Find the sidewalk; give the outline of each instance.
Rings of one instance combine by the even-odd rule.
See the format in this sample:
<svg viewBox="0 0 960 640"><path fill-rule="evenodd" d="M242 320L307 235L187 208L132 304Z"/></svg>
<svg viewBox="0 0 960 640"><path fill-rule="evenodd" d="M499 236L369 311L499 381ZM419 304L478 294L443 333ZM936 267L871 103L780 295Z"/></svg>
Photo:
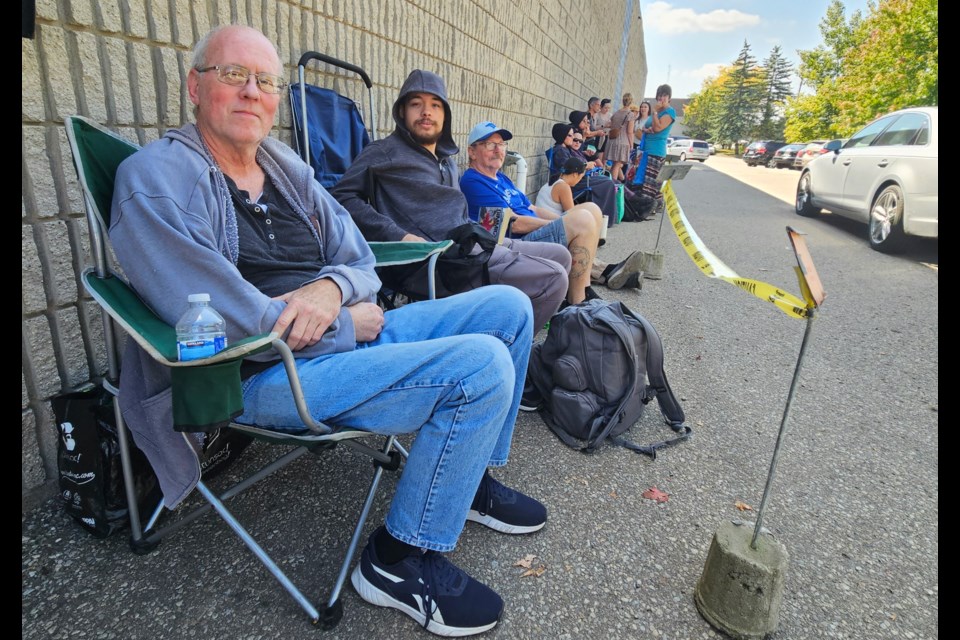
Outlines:
<svg viewBox="0 0 960 640"><path fill-rule="evenodd" d="M719 637L698 614L692 596L714 531L722 521L754 517L735 508L737 501L758 507L803 326L725 285L703 279L664 227L665 279L646 282L643 291L600 292L607 298L619 298L651 320L664 339L668 375L695 432L692 441L662 452L656 462L616 447L589 456L567 449L534 414L520 414L510 465L495 473L498 479L538 497L549 507L550 521L539 534L510 537L469 522L452 560L504 596L504 620L484 638L561 640L639 638L699 639ZM765 522L791 554L777 640L938 638L938 451L936 302L930 338L878 346L875 324L864 318L882 318L886 303L866 295L845 255L814 227L810 242L832 299L819 324L793 411L794 420ZM123 536L97 541L71 523L52 500L22 517L22 637L26 639L235 639L276 638L425 639L431 637L403 614L367 605L347 586L342 623L332 633L320 633L225 527L213 518L201 519L144 557L132 555ZM322 549L344 546L353 513L367 483L366 471L345 463L345 451L316 460L304 457L267 486L253 490L231 503L287 571L317 601L324 599L341 558L324 556ZM699 233L719 252L749 267L784 264L763 277L794 287L781 220L773 210L783 204L758 192L741 191L738 211L717 210L708 203L735 184L711 168L712 158L676 189ZM602 259L652 247L658 221L611 228ZM914 312L910 297L936 296L935 273L906 266L889 292ZM666 435L654 403L632 436L646 443ZM381 523L396 481L388 474L366 532ZM515 563L531 553L545 569L539 577L525 577ZM640 497L652 485L671 495L663 504ZM867 253L869 260L888 265L890 258Z"/></svg>

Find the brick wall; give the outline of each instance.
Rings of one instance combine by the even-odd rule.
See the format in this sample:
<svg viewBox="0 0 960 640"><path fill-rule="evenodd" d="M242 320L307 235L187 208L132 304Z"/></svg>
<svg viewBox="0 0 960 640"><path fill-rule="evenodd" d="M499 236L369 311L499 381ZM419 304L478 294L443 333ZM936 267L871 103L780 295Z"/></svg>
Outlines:
<svg viewBox="0 0 960 640"><path fill-rule="evenodd" d="M85 114L143 145L189 118L189 105L182 90L192 43L211 27L228 23L248 24L262 30L277 46L291 76L303 51L319 51L363 67L373 79L378 136L394 128L388 111L407 73L416 67L436 71L446 79L452 104L454 136L462 144L474 122L490 119L514 132L513 148L529 159L528 190L534 191L546 178L542 152L552 144L549 128L594 95L614 98L625 10L633 14L622 87L636 95L644 95L647 68L637 0L207 0L37 0L35 39L22 39L22 473L23 509L52 493L56 481L55 434L49 399L58 392L104 374L106 365L97 306L81 293L78 276L89 260L83 208L63 128L64 116ZM324 70L312 80L366 102L358 82ZM282 107L276 135L289 141L289 108Z"/></svg>

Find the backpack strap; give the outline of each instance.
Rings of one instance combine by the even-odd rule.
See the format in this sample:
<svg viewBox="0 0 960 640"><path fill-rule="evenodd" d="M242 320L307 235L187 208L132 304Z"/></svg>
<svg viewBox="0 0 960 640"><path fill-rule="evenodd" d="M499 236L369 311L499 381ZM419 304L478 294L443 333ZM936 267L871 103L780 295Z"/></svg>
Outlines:
<svg viewBox="0 0 960 640"><path fill-rule="evenodd" d="M669 386L663 366L664 361L662 343L654 327L643 317L635 313L622 303L619 303L622 312L636 320L643 328L647 341L646 367L651 389L655 392L661 412L670 428L680 435L671 439L648 445L640 445L620 436L611 438L610 442L648 456L655 461L657 450L673 446L689 439L692 435L692 428L685 423L685 416L681 406ZM631 358L636 361L638 357L632 336L627 336L624 329L620 323L609 323L611 328L623 342ZM629 394L627 394L619 406L615 418L622 411ZM608 432L615 423L612 419L604 433ZM632 378L636 379L635 367Z"/></svg>
<svg viewBox="0 0 960 640"><path fill-rule="evenodd" d="M610 417L605 427L599 434L593 435L588 439L585 449L592 450L607 437L610 432L623 418L623 414L627 403L636 389L639 382L635 365L630 370L630 381L617 407ZM632 362L637 362L639 358L633 336L628 334L623 323L616 318L611 319L603 316L613 313L608 305L598 306L598 312L593 318L606 324L620 340L627 352ZM627 309L623 304L619 303L622 309ZM619 438L610 440L615 443Z"/></svg>

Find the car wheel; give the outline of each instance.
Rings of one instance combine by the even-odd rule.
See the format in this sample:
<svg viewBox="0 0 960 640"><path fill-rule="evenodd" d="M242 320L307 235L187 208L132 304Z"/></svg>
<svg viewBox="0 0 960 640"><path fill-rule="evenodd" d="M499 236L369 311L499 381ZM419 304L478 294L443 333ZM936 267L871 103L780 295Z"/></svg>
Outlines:
<svg viewBox="0 0 960 640"><path fill-rule="evenodd" d="M702 159L698 160L702 163L705 163L706 158Z"/></svg>
<svg viewBox="0 0 960 640"><path fill-rule="evenodd" d="M680 157L680 161L683 162L685 162L687 158L686 154L685 153L681 153Z"/></svg>
<svg viewBox="0 0 960 640"><path fill-rule="evenodd" d="M776 168L777 164L775 160L771 159L767 162L767 167L770 168Z"/></svg>
<svg viewBox="0 0 960 640"><path fill-rule="evenodd" d="M819 209L815 207L812 203L811 178L809 172L805 172L801 176L798 183L795 205L795 210L798 215L805 217L813 217L819 213Z"/></svg>
<svg viewBox="0 0 960 640"><path fill-rule="evenodd" d="M905 237L903 229L904 204L902 191L898 185L890 185L881 191L874 201L870 211L869 226L869 240L872 248L882 252L893 252L898 250L902 247Z"/></svg>

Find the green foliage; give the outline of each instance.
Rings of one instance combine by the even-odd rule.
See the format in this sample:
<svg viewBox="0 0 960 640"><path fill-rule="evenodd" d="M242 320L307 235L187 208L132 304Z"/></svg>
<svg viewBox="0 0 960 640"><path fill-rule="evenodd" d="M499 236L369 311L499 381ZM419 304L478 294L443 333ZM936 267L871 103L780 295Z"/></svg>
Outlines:
<svg viewBox="0 0 960 640"><path fill-rule="evenodd" d="M722 68L717 76L708 78L702 83L700 91L692 95L685 109L684 124L690 135L723 144L732 143L745 138L763 138L782 139L783 133L785 100L791 95L792 65L784 58L779 47L775 47L761 66L757 63L748 43L744 42L741 52L731 66Z"/></svg>
<svg viewBox="0 0 960 640"><path fill-rule="evenodd" d="M718 132L719 124L722 118L722 106L720 91L730 72L731 67L726 67L715 77L710 77L704 80L701 86L701 90L693 95L684 110L684 124L688 132L692 137L707 140L719 140Z"/></svg>
<svg viewBox="0 0 960 640"><path fill-rule="evenodd" d="M756 137L763 139L783 139L784 133L784 120L783 113L786 99L791 97L791 78L793 71L792 65L783 56L779 46L775 46L762 66L761 72L764 85L764 90L760 103L760 121L756 131Z"/></svg>
<svg viewBox="0 0 960 640"><path fill-rule="evenodd" d="M789 139L845 137L880 115L900 108L938 104L938 0L879 0L878 4L872 4L866 17L855 11L847 21L842 3L834 0L819 24L824 43L812 50L799 52L802 61L799 71L801 78L816 95L802 95L788 102L786 132Z"/></svg>
<svg viewBox="0 0 960 640"><path fill-rule="evenodd" d="M840 126L846 133L852 133L863 124L884 113L904 107L938 105L938 0L886 0L873 10L863 23L862 40L844 59L841 90L838 96L838 106L842 115Z"/></svg>
<svg viewBox="0 0 960 640"><path fill-rule="evenodd" d="M763 90L762 78L755 59L751 53L750 45L745 41L740 53L732 65L726 82L720 87L719 96L721 102L720 117L717 127L717 135L719 139L737 141L752 134L759 120L757 106Z"/></svg>
<svg viewBox="0 0 960 640"><path fill-rule="evenodd" d="M814 49L798 52L802 63L796 71L806 91L791 97L792 67L776 46L759 66L746 41L733 64L715 77L707 79L686 107L685 124L692 135L724 143L746 138L781 139L792 141L846 137L881 114L905 107L937 105L939 100L938 65L938 0L878 0L870 5L866 16L857 11L847 17L842 1L832 0L819 24L823 42Z"/></svg>

